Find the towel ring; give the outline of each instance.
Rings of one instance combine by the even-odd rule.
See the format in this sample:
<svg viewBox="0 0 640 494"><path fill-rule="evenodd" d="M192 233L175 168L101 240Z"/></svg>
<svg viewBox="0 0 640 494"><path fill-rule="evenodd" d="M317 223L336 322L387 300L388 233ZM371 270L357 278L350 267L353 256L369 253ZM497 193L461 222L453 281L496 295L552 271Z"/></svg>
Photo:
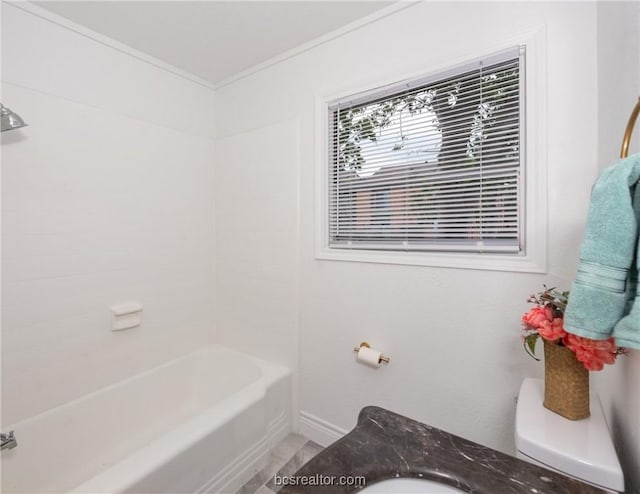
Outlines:
<svg viewBox="0 0 640 494"><path fill-rule="evenodd" d="M640 113L640 99L639 99L632 112L624 134L621 150L620 157L625 159L628 155L628 150L634 126L638 117Z"/></svg>

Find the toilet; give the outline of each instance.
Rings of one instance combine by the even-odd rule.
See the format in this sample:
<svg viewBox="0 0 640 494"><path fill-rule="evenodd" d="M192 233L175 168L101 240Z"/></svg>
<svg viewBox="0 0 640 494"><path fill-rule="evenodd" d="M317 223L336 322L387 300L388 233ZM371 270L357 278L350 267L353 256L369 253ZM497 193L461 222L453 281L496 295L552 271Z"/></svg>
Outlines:
<svg viewBox="0 0 640 494"><path fill-rule="evenodd" d="M517 457L527 461L595 486L612 493L624 492L624 476L614 448L598 397L592 393L590 405L591 413L589 418L575 421L569 420L543 407L544 391L543 381L539 379L527 378L522 383L517 401L515 435Z"/></svg>

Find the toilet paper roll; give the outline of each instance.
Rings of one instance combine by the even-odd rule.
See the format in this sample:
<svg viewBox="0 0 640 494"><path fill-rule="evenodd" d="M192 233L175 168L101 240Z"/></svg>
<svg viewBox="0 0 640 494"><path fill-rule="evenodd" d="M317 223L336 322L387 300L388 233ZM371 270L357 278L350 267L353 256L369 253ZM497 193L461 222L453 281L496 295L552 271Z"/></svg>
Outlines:
<svg viewBox="0 0 640 494"><path fill-rule="evenodd" d="M361 346L357 354L357 360L371 366L376 367L380 367L380 360L381 352L375 350L364 346Z"/></svg>

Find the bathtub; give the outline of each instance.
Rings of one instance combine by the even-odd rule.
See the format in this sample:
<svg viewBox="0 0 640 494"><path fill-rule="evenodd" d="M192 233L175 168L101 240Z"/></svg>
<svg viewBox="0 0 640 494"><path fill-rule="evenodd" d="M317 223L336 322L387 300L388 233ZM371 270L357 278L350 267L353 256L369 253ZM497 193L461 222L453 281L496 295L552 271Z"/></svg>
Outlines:
<svg viewBox="0 0 640 494"><path fill-rule="evenodd" d="M62 492L85 493L203 493L234 492L264 465L271 446L287 435L291 428L290 370L219 346L210 346L30 418L3 428L15 430L19 447L2 452L2 493L55 493Z"/></svg>

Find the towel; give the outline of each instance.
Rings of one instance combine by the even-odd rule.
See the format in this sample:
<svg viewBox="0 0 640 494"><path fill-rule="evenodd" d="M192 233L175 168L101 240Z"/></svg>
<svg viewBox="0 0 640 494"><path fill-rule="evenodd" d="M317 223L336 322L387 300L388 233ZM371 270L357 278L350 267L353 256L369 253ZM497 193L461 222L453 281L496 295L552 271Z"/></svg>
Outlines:
<svg viewBox="0 0 640 494"><path fill-rule="evenodd" d="M581 246L580 261L565 313L564 326L567 332L593 339L606 339L613 335L618 345L640 349L640 303L636 300L637 270L638 226L640 222L640 187L635 186L640 178L640 154L625 159L604 170L593 187L584 238Z"/></svg>
<svg viewBox="0 0 640 494"><path fill-rule="evenodd" d="M626 314L614 327L613 334L617 345L623 347L636 349L640 349L640 295L638 292L638 281L640 269L640 240L638 244L634 263L631 268L628 278L627 303L625 310ZM636 185L634 193L633 205L636 213L636 218L640 236L640 186Z"/></svg>

